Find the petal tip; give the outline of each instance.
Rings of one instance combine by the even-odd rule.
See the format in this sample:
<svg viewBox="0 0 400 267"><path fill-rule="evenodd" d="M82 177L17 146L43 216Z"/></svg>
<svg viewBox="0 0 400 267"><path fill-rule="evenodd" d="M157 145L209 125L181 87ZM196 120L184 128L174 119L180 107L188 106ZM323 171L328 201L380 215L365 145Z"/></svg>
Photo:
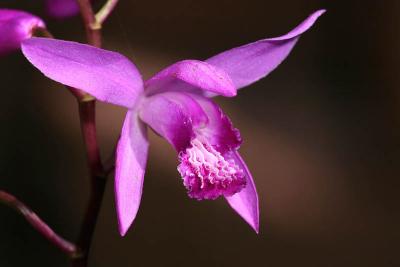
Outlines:
<svg viewBox="0 0 400 267"><path fill-rule="evenodd" d="M310 26L308 27L311 27L315 22L318 18L326 12L326 9L320 9L316 11L310 15L309 16L306 20L310 21Z"/></svg>
<svg viewBox="0 0 400 267"><path fill-rule="evenodd" d="M122 237L125 236L132 224L134 220L134 217L127 217L125 213L117 209L117 213L118 229L119 232Z"/></svg>
<svg viewBox="0 0 400 267"><path fill-rule="evenodd" d="M126 226L122 226L124 225L120 223L118 225L118 229L121 236L122 237L124 237L129 229L130 225Z"/></svg>
<svg viewBox="0 0 400 267"><path fill-rule="evenodd" d="M251 226L258 236L259 233L260 235L259 226L259 222L257 221L258 222L254 225L251 225Z"/></svg>
<svg viewBox="0 0 400 267"><path fill-rule="evenodd" d="M237 89L234 85L231 90L229 92L227 96L229 97L233 97L237 96Z"/></svg>
<svg viewBox="0 0 400 267"><path fill-rule="evenodd" d="M258 213L254 216L256 217L248 218L244 218L245 220L249 225L256 233L257 234L259 234L259 215Z"/></svg>
<svg viewBox="0 0 400 267"><path fill-rule="evenodd" d="M234 90L228 91L221 96L228 97L233 97L237 96L237 92L236 89Z"/></svg>
<svg viewBox="0 0 400 267"><path fill-rule="evenodd" d="M320 9L314 12L314 13L310 15L310 17L314 17L316 19L322 15L328 10L325 9Z"/></svg>

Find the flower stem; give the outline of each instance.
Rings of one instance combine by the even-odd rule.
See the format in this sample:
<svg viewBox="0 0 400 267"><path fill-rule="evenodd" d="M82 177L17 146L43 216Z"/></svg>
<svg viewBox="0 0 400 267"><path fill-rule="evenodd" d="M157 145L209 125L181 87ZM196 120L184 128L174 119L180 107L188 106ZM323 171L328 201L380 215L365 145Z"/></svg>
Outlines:
<svg viewBox="0 0 400 267"><path fill-rule="evenodd" d="M78 102L79 108L79 113L81 126L81 130L83 137L86 149L89 170L92 178L104 177L103 173L104 173L97 141L96 131L95 112L95 106L96 104L94 100L90 100L88 101Z"/></svg>
<svg viewBox="0 0 400 267"><path fill-rule="evenodd" d="M97 47L101 47L101 25L97 22L91 5L90 0L77 0L79 5L81 14L84 24L86 32L87 39L89 44Z"/></svg>
<svg viewBox="0 0 400 267"><path fill-rule="evenodd" d="M88 256L96 224L100 210L106 183L106 177L101 160L97 140L95 118L95 100L89 100L91 101L78 102L79 106L79 111L81 126L81 130L85 145L90 177L90 186L91 190L89 200L84 219L82 223L80 233L78 238L77 245L82 248L83 256L80 258L73 259L72 266L87 266Z"/></svg>
<svg viewBox="0 0 400 267"><path fill-rule="evenodd" d="M77 243L83 252L83 256L80 258L73 259L71 263L73 267L86 267L88 262L88 257L96 224L100 210L105 188L107 175L104 171L100 156L96 133L95 108L95 98L78 98L79 112L82 136L84 140L88 165L89 169L91 189L89 201L81 228ZM90 1L91 0L78 0L79 5L86 32L87 40L89 44L97 47L101 47L101 25L97 24Z"/></svg>
<svg viewBox="0 0 400 267"><path fill-rule="evenodd" d="M49 241L62 251L68 255L71 259L80 258L80 251L77 246L70 242L64 239L57 234L40 218L27 206L22 202L12 195L4 191L0 190L0 202L5 204L14 209L22 215L33 227L36 230Z"/></svg>
<svg viewBox="0 0 400 267"><path fill-rule="evenodd" d="M107 1L104 5L97 13L95 16L96 20L99 25L102 25L111 13L117 4L118 2L118 0L107 0Z"/></svg>

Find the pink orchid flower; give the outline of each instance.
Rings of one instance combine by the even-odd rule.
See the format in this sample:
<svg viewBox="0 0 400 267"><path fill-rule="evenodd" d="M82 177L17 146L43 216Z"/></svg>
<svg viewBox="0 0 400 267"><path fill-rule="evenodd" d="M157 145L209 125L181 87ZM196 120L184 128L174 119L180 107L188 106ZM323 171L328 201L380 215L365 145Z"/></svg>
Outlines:
<svg viewBox="0 0 400 267"><path fill-rule="evenodd" d="M53 17L58 18L65 18L73 16L78 14L79 12L79 6L77 0L45 0L45 7L47 14L48 14Z"/></svg>
<svg viewBox="0 0 400 267"><path fill-rule="evenodd" d="M29 13L23 11L8 9L0 9L0 55L7 54L20 48L21 42L26 39L31 38L35 29L40 28L45 28L45 24L40 18L33 15Z"/></svg>
<svg viewBox="0 0 400 267"><path fill-rule="evenodd" d="M125 107L128 111L123 126L116 154L115 189L117 211L120 233L124 236L136 216L140 204L149 145L146 131L147 125L170 143L178 153L179 164L178 169L190 197L200 200L205 199L214 199L222 195L234 210L257 232L259 231L259 210L258 197L252 176L238 152L241 140L239 132L211 97L217 95L232 97L236 95L237 90L251 84L264 77L277 67L288 55L301 35L311 27L324 10L320 10L314 13L290 32L280 37L261 40L223 52L204 61L194 60L183 60L166 68L144 83L140 74L134 64L120 54L73 42L40 38L32 38L23 42L22 50L27 59L46 76L65 85L80 89L105 102Z"/></svg>
<svg viewBox="0 0 400 267"><path fill-rule="evenodd" d="M45 10L48 15L54 18L63 19L74 16L80 13L80 8L78 2L78 0L45 0ZM90 2L94 2L94 0L92 1Z"/></svg>

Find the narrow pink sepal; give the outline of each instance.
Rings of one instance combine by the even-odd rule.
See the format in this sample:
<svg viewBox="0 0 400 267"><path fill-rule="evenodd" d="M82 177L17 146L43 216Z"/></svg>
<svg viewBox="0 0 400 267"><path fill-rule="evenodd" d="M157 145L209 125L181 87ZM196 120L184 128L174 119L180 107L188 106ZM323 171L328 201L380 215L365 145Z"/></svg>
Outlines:
<svg viewBox="0 0 400 267"><path fill-rule="evenodd" d="M130 108L134 106L140 95L143 91L143 83L139 72L136 67L129 59L118 53L101 49L91 46L74 42L43 38L31 38L22 42L22 51L26 58L47 77L68 86L83 90L93 96L102 101Z"/></svg>
<svg viewBox="0 0 400 267"><path fill-rule="evenodd" d="M257 234L259 233L259 205L258 196L254 182L252 176L245 163L241 157L238 152L233 152L232 157L235 161L242 169L246 175L246 187L241 191L230 197L225 197L231 207L254 229Z"/></svg>
<svg viewBox="0 0 400 267"><path fill-rule="evenodd" d="M326 10L318 10L291 31L283 36L261 40L232 49L221 53L206 60L209 63L224 70L231 78L237 89L239 89L251 84L266 76L272 71L288 56L301 34L308 30L325 11ZM216 94L206 94L212 96Z"/></svg>
<svg viewBox="0 0 400 267"><path fill-rule="evenodd" d="M115 176L115 188L116 206L119 230L121 237L125 235L135 218L138 211L141 200L143 185L149 145L145 126L139 119L136 113L132 111L128 111L125 119L117 149Z"/></svg>

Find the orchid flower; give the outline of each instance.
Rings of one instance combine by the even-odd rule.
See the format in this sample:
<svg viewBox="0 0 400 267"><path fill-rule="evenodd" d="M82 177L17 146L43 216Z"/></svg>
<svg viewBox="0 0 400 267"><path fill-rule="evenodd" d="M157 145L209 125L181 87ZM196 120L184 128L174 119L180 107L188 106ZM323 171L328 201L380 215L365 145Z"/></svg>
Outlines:
<svg viewBox="0 0 400 267"><path fill-rule="evenodd" d="M237 94L237 90L251 84L264 77L277 67L288 55L301 35L311 27L324 10L320 10L312 14L298 26L284 36L269 39L265 39L223 52L204 61L194 60L186 60L180 61L164 69L144 83L136 66L121 54L73 42L41 38L32 38L23 42L22 50L27 59L46 76L65 85L80 89L105 102L125 107L128 109L117 148L116 155L115 184L116 203L120 234L124 236L136 216L141 199L149 144L146 131L147 125L170 143L177 151L179 163L178 170L190 197L199 200L224 197L232 208L258 233L259 227L259 214L258 197L252 176L245 163L239 154L238 149L242 141L239 132L211 97L217 95L232 97Z"/></svg>
<svg viewBox="0 0 400 267"><path fill-rule="evenodd" d="M4 55L13 51L19 49L22 41L31 37L36 29L45 28L45 24L40 18L33 15L29 13L23 11L8 9L0 9L0 55Z"/></svg>
<svg viewBox="0 0 400 267"><path fill-rule="evenodd" d="M73 16L78 14L79 12L79 6L77 0L45 0L45 7L47 14L48 14L53 17L58 18L65 18Z"/></svg>

